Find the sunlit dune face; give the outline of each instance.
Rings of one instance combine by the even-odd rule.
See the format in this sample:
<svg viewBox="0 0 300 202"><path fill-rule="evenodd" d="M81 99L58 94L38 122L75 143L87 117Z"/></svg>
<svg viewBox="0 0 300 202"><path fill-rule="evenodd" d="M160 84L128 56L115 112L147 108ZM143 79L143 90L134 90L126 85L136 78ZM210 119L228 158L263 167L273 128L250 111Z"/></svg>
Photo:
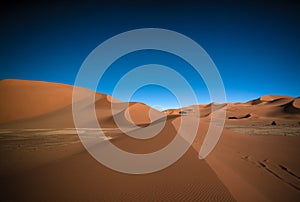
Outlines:
<svg viewBox="0 0 300 202"><path fill-rule="evenodd" d="M125 117L126 119L134 124L138 125L141 124L148 124L163 117L165 115L161 112L160 112L155 109L151 108L148 106L143 104L137 103L135 103L127 108L125 113Z"/></svg>

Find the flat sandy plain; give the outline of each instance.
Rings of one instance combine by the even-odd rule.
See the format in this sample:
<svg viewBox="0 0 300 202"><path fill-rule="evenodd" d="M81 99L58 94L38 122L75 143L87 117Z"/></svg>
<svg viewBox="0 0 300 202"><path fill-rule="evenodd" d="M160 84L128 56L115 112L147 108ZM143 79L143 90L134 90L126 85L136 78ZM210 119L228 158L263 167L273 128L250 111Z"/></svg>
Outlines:
<svg viewBox="0 0 300 202"><path fill-rule="evenodd" d="M72 118L72 86L61 84L33 81L11 80L2 80L0 84L0 182L1 198L5 201L300 201L300 119L299 98L283 96L266 96L244 103L235 103L199 105L159 112L142 103L125 103L117 101L106 95L97 93L95 97L95 105L97 118L105 134L102 141L97 146L101 149L109 141L123 150L134 153L147 153L159 150L172 141L178 130L178 125L183 116L201 120L196 138L186 153L174 164L155 173L140 175L125 174L114 171L97 162L85 149L79 139ZM136 124L144 127L150 123L149 112L159 119L165 116L166 122L164 127L157 136L146 140L139 140L128 136L118 129L112 116L125 117L123 125L127 124L128 111L132 121ZM210 120L214 112L213 107L217 110L226 110L226 122L220 140L211 154L203 160L198 159L198 153L209 126ZM96 138L97 134L93 128L80 128L88 138ZM116 103L118 110L113 114L110 108L112 102ZM91 109L83 101L82 108L83 112ZM82 92L93 93L83 88ZM90 117L85 117L88 124ZM77 101L85 100L84 96ZM274 120L277 125L271 125ZM139 130L134 131L138 134Z"/></svg>

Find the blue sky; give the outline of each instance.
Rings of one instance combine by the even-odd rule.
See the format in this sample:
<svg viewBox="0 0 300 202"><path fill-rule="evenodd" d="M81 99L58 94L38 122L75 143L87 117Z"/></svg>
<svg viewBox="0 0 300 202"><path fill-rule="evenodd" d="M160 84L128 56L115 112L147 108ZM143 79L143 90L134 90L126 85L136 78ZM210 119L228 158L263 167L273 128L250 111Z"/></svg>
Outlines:
<svg viewBox="0 0 300 202"><path fill-rule="evenodd" d="M133 2L97 3L93 1L62 1L58 2L48 1L44 3L34 3L13 2L1 7L1 30L0 79L10 78L49 81L73 84L77 73L82 63L91 51L101 43L114 35L133 29L152 27L168 29L179 32L193 39L203 47L214 61L223 79L228 101L244 101L268 94L278 94L296 96L300 96L300 21L299 6L291 1L200 1L195 3L187 1L167 3L159 3L151 0L146 3ZM170 54L158 51L141 51L126 55L113 63L99 85L98 91L111 94L115 83L126 72L137 66L153 62L169 66L175 69L187 78L194 89L198 98L199 103L211 103L207 90L202 80L186 62ZM166 89L154 85L141 88L132 96L132 100L144 102L150 105L159 105L164 108L177 107L175 97Z"/></svg>

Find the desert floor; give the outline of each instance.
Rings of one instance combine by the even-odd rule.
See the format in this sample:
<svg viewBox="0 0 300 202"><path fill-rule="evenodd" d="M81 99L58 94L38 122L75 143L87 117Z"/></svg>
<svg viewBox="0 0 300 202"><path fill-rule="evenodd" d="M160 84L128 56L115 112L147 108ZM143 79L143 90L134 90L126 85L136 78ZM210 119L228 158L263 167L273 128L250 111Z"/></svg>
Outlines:
<svg viewBox="0 0 300 202"><path fill-rule="evenodd" d="M192 146L188 151L179 161L167 168L155 173L143 175L133 175L120 173L110 170L93 159L83 147L74 129L1 129L0 134L1 155L0 172L2 196L9 200L34 201L169 201L254 201L297 201L300 197L300 166L299 162L300 146L300 136L296 136L292 131L297 131L297 127L289 129L291 133L285 137L287 130L273 126L245 127L231 125L227 127L236 131L245 131L244 135L225 130L216 148L205 160L199 160L197 151ZM109 128L105 133L115 141L119 140L125 142L124 135L120 131ZM95 135L92 129L85 129L88 136ZM103 143L110 140L103 139Z"/></svg>

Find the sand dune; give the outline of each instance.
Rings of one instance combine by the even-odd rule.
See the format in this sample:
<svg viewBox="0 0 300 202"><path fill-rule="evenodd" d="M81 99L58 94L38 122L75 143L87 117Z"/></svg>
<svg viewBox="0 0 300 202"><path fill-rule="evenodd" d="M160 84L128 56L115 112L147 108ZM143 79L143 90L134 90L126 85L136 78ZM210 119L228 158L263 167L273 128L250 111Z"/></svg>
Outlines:
<svg viewBox="0 0 300 202"><path fill-rule="evenodd" d="M292 103L297 102L297 98L290 97L286 96L264 96L258 99L256 100L260 100L260 104L254 104L252 103L256 101L255 100L242 104L241 103L236 105L229 105L227 111L228 117L231 116L242 116L247 114L251 114L251 116L249 116L249 119L271 119L275 120L286 119L291 119L292 121L296 120L300 118L300 112L298 107Z"/></svg>
<svg viewBox="0 0 300 202"><path fill-rule="evenodd" d="M244 103L234 103L199 105L188 106L181 109L172 109L160 112L142 103L121 102L107 95L96 93L94 103L86 96L93 96L93 92L85 89L80 89L82 94L75 102L80 116L85 122L84 134L90 138L98 137L94 129L89 127L92 120L91 113L96 112L96 117L106 135L97 147L105 151L105 146L109 141L119 148L128 152L139 154L154 152L163 148L174 139L179 130L182 119L189 120L187 127L180 131L180 140L186 143L190 141L189 135L194 129L193 123L200 119L196 137L191 146L181 159L173 165L155 173L140 175L133 175L116 172L97 162L83 147L74 128L72 109L72 86L62 84L32 81L6 80L0 82L0 92L1 96L0 109L4 111L0 116L0 181L1 196L8 201L196 201L300 201L300 166L299 162L300 148L299 123L300 119L299 106L299 98L284 96L266 96ZM219 110L226 110L226 123L220 140L211 154L204 161L198 158L212 115ZM156 136L149 139L137 139L127 135L141 136L146 135L143 129L154 127L166 120L164 127ZM133 128L126 134L121 131L115 121L123 127ZM276 121L276 125L271 125L271 121ZM142 128L134 128L134 123Z"/></svg>
<svg viewBox="0 0 300 202"><path fill-rule="evenodd" d="M205 105L201 105L185 107L180 109L171 109L164 111L167 115L168 114L193 115L196 110L198 110L200 114L200 117L205 118L209 121L213 112L222 109L226 109L226 118L231 120L236 119L246 119L254 121L258 119L264 121L277 120L281 120L285 121L290 118L291 122L298 123L295 121L300 120L300 113L299 102L300 104L299 98L295 98L288 96L273 96L269 95L267 96L263 96L257 99L253 100L243 103L229 103L221 104L213 103Z"/></svg>
<svg viewBox="0 0 300 202"><path fill-rule="evenodd" d="M293 99L293 97L288 96L274 95L266 95L259 98L262 102L268 102L277 100L282 99Z"/></svg>
<svg viewBox="0 0 300 202"><path fill-rule="evenodd" d="M9 79L0 81L0 94L1 98L0 108L1 112L0 117L0 124L5 123L21 120L27 120L27 119L45 115L46 114L56 112L65 108L72 104L72 95L74 87L69 85L63 84L46 82L38 81L16 80ZM78 96L79 101L86 96L93 95L93 92L89 90L77 87L79 92L82 92L82 96ZM106 97L106 95L101 94L97 93L96 97Z"/></svg>
<svg viewBox="0 0 300 202"><path fill-rule="evenodd" d="M6 98L1 100L0 107L2 111L0 118L0 128L74 128L72 109L72 97L73 87L68 85L63 84L34 81L10 80L5 80L0 82L1 97ZM138 103L129 103L121 102L107 95L99 93L95 93L95 104L93 105L89 101L88 96L93 96L93 92L89 90L79 88L82 95L75 102L80 105L80 113L82 118L86 120L86 127L89 127L92 117L89 115L95 110L99 124L103 127L116 127L112 115L120 114L121 118L121 125L142 124L147 124L164 116L164 114L144 104Z"/></svg>
<svg viewBox="0 0 300 202"><path fill-rule="evenodd" d="M296 97L298 98L294 99L293 106L296 108L300 109L300 97Z"/></svg>
<svg viewBox="0 0 300 202"><path fill-rule="evenodd" d="M0 83L0 97L6 99L1 99L0 109L1 113L0 118L0 123L24 119L44 114L58 109L64 107L70 103L72 98L72 87L67 85L51 83L35 81L13 80L2 80Z"/></svg>

